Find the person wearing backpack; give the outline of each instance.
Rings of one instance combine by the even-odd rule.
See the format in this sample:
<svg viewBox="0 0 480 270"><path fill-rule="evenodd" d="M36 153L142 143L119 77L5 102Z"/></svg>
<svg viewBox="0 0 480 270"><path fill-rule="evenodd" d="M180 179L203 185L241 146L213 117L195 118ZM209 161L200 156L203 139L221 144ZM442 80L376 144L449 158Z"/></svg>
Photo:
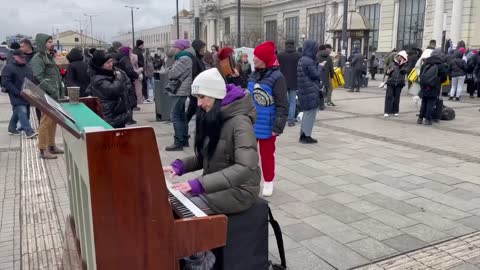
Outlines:
<svg viewBox="0 0 480 270"><path fill-rule="evenodd" d="M449 62L449 71L451 78L451 89L449 95L449 100L453 100L454 96L457 101L461 100L460 99L464 84L465 80L465 76L468 69L466 62L463 59L465 48L461 48L454 53L454 57Z"/></svg>
<svg viewBox="0 0 480 270"><path fill-rule="evenodd" d="M421 88L419 94L422 99L422 102L417 124L432 125L433 114L441 89L441 84L447 79L448 73L448 66L442 54L441 49L435 49L431 54L431 56L425 59L420 71L419 82Z"/></svg>
<svg viewBox="0 0 480 270"><path fill-rule="evenodd" d="M386 82L387 88L385 100L384 117L388 117L393 114L394 116L398 116L399 110L400 97L402 89L405 85L405 77L408 72L408 57L407 52L403 50L398 53L395 57L394 62L388 69L386 74L389 76Z"/></svg>

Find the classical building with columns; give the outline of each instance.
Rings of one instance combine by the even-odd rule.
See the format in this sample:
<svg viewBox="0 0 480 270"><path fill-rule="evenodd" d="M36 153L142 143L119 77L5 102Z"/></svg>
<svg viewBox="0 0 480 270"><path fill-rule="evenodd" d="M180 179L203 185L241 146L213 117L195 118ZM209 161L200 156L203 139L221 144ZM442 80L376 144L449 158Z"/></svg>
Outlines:
<svg viewBox="0 0 480 270"><path fill-rule="evenodd" d="M468 47L480 48L480 35L474 33L480 29L480 0L349 0L349 12L356 11L367 18L372 29L368 37L369 51L376 50L380 52L390 51L394 48L426 47L430 39L436 39L438 47L442 46L443 42L450 38L455 46L462 39ZM330 31L343 14L343 0L241 0L241 20L240 24L241 34L241 44L245 46L253 46L265 40L275 40L280 48L286 39L294 39L299 47L304 39L315 39L322 43L334 43L334 36ZM237 36L237 0L191 0L191 11L198 7L200 22L200 38L206 41L209 47L214 44L235 45Z"/></svg>

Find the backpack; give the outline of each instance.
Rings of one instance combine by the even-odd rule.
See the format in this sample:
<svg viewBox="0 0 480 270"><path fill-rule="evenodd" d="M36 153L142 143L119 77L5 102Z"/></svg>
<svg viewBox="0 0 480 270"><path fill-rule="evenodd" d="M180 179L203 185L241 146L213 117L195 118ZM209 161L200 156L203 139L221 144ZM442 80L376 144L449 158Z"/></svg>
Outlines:
<svg viewBox="0 0 480 270"><path fill-rule="evenodd" d="M430 89L440 85L439 79L438 76L438 66L434 64L426 64L422 69L419 78L419 82L422 87L427 87L425 88Z"/></svg>
<svg viewBox="0 0 480 270"><path fill-rule="evenodd" d="M444 105L441 114L441 120L444 120L449 121L455 119L455 112L452 108L445 106Z"/></svg>

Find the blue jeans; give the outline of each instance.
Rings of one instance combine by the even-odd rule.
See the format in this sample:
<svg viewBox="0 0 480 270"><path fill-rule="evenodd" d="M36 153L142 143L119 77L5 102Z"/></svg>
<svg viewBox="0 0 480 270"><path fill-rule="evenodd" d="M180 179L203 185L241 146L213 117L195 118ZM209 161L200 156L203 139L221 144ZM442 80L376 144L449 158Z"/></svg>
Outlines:
<svg viewBox="0 0 480 270"><path fill-rule="evenodd" d="M171 120L173 124L174 130L174 137L176 145L183 145L188 139L188 127L186 114L185 109L185 104L187 97L185 96L172 96L172 103Z"/></svg>
<svg viewBox="0 0 480 270"><path fill-rule="evenodd" d="M30 112L29 106L25 105L15 105L17 106L13 106L13 113L9 123L8 130L10 132L15 132L17 128L17 123L20 122L21 127L25 132L27 134L31 134L33 131L30 124L29 119L29 110Z"/></svg>
<svg viewBox="0 0 480 270"><path fill-rule="evenodd" d="M294 122L295 120L296 102L296 90L288 90L288 101L289 105L288 114L288 122Z"/></svg>

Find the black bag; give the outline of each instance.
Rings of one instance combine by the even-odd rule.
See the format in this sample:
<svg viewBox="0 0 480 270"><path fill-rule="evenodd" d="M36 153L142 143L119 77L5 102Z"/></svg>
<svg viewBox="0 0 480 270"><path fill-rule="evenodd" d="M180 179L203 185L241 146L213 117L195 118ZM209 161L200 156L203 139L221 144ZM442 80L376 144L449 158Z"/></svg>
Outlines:
<svg viewBox="0 0 480 270"><path fill-rule="evenodd" d="M272 226L277 243L279 253L281 261L281 265L275 264L274 265L271 261L269 262L272 267L273 270L285 270L287 269L285 253L283 238L280 226L279 224L273 217L270 207L268 209L269 218L269 222Z"/></svg>
<svg viewBox="0 0 480 270"><path fill-rule="evenodd" d="M425 65L422 69L419 77L419 81L420 85L426 89L429 89L437 87L439 83L438 72L438 66L434 64L428 64L430 65Z"/></svg>
<svg viewBox="0 0 480 270"><path fill-rule="evenodd" d="M178 79L171 79L167 84L165 87L165 91L166 91L174 95L176 94L182 83L182 81Z"/></svg>
<svg viewBox="0 0 480 270"><path fill-rule="evenodd" d="M444 106L441 113L441 120L444 120L449 121L455 119L455 112L452 108L445 106Z"/></svg>
<svg viewBox="0 0 480 270"><path fill-rule="evenodd" d="M438 98L435 105L432 117L433 120L440 120L441 118L444 105L443 104L443 99L439 98Z"/></svg>

